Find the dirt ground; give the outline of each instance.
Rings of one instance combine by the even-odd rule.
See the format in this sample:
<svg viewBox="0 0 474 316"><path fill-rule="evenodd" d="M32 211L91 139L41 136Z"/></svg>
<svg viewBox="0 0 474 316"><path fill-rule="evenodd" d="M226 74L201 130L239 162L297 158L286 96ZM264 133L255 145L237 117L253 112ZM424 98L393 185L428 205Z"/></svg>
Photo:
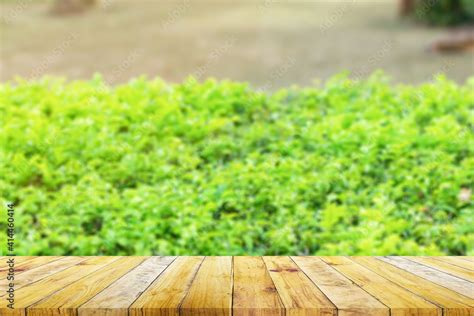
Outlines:
<svg viewBox="0 0 474 316"><path fill-rule="evenodd" d="M118 83L143 74L149 77L159 77L178 83L191 74L199 78L216 77L250 82L253 86L273 89L294 84L309 85L316 79L326 79L336 73L350 71L353 77L363 78L376 69L382 69L397 82L414 83L430 80L434 74L442 72L452 79L461 82L474 74L473 54L465 53L442 55L427 51L430 43L444 34L446 30L420 26L398 18L395 1L350 1L234 0L179 0L155 1L105 0L96 8L82 14L63 16L54 16L48 13L50 4L36 0L4 0L1 4L0 81L10 80L16 76L35 78L45 74L63 76L70 79L87 79L100 72L109 83Z"/></svg>

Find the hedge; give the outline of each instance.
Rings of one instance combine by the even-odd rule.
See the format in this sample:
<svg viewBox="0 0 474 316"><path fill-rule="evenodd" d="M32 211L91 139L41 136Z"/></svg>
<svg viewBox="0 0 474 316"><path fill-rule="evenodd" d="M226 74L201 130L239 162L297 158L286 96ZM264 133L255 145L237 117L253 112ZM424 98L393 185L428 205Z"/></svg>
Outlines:
<svg viewBox="0 0 474 316"><path fill-rule="evenodd" d="M31 82L19 80L0 84L0 185L3 200L15 202L17 255L272 255L295 254L341 255L474 255L474 78L460 86L442 77L419 86L394 86L382 75L375 75L366 81L355 82L340 74L322 85L306 88L293 87L275 92L257 91L243 83L210 80L200 83L191 78L182 84L169 84L159 80L135 79L124 85L109 87L97 76L93 80L68 82L54 77ZM2 211L2 232L6 228Z"/></svg>
<svg viewBox="0 0 474 316"><path fill-rule="evenodd" d="M450 26L461 24L474 24L474 0L415 0L415 10L414 15L416 19L431 25Z"/></svg>

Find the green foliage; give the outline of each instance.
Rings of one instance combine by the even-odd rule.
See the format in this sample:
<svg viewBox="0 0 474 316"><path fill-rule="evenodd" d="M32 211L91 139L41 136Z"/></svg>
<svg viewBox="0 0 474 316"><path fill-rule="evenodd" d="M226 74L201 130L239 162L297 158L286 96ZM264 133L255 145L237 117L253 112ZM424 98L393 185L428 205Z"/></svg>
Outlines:
<svg viewBox="0 0 474 316"><path fill-rule="evenodd" d="M474 23L474 0L415 0L415 17L419 20L427 23L433 25L447 26L465 23Z"/></svg>
<svg viewBox="0 0 474 316"><path fill-rule="evenodd" d="M2 199L16 202L18 253L34 255L162 254L239 255L243 254L408 255L474 254L474 132L474 78L461 87L442 78L418 87L392 86L380 75L363 82L353 82L339 75L320 88L292 88L272 93L256 92L245 84L209 81L198 83L191 79L180 85L170 85L158 80L137 79L116 88L105 87L99 77L89 82L64 83L56 79L0 84L0 184Z"/></svg>

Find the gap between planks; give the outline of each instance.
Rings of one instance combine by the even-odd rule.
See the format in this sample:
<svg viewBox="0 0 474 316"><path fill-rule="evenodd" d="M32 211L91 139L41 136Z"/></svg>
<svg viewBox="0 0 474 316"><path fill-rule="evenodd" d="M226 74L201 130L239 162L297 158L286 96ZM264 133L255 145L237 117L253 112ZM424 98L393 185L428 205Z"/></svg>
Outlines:
<svg viewBox="0 0 474 316"><path fill-rule="evenodd" d="M5 308L5 295L1 295L0 315L57 316L103 316L211 315L415 315L456 315L472 315L474 290L472 275L474 264L471 257L296 257L61 257L32 257L21 261L18 265L24 268L17 275L21 281L17 291L16 310L12 311Z"/></svg>

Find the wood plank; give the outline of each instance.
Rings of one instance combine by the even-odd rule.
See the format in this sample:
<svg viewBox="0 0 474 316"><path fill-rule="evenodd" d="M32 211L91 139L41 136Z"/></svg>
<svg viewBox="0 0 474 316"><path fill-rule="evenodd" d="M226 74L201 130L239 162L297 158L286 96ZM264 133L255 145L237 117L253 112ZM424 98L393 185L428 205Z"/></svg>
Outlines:
<svg viewBox="0 0 474 316"><path fill-rule="evenodd" d="M179 308L189 290L194 279L205 257L178 257L150 286L130 307L130 316L179 316Z"/></svg>
<svg viewBox="0 0 474 316"><path fill-rule="evenodd" d="M355 285L348 279L339 272L324 262L320 258L314 257L291 257L301 269L337 307L338 311L338 315L342 316L359 315L383 315L390 316L389 308L359 287Z"/></svg>
<svg viewBox="0 0 474 316"><path fill-rule="evenodd" d="M15 274L17 275L24 272L35 268L48 263L51 262L61 259L61 257L57 256L42 256L40 257L35 257L29 260L25 260L24 262L15 262ZM8 271L8 267L4 267L6 268L0 268L0 272Z"/></svg>
<svg viewBox="0 0 474 316"><path fill-rule="evenodd" d="M441 309L421 297L390 281L384 278L378 274L367 268L354 262L348 258L342 257L321 257L321 259L330 265L336 270L341 273L349 279L390 308L391 316L397 316L420 315L439 316L443 315Z"/></svg>
<svg viewBox="0 0 474 316"><path fill-rule="evenodd" d="M402 257L377 257L377 259L384 261L392 265L437 284L471 298L474 299L474 283L468 281L437 269Z"/></svg>
<svg viewBox="0 0 474 316"><path fill-rule="evenodd" d="M87 259L84 257L65 257L60 259L59 259L24 272L15 277L15 289L17 290L27 285L38 281L56 273L62 271L79 263ZM0 288L6 287L10 281L6 279L2 279L0 282ZM24 263L31 262L28 261Z"/></svg>
<svg viewBox="0 0 474 316"><path fill-rule="evenodd" d="M232 278L232 257L206 257L202 263L200 268L180 308L180 315L188 316L205 315L231 315L232 303L232 289L233 285Z"/></svg>
<svg viewBox="0 0 474 316"><path fill-rule="evenodd" d="M15 292L15 309L11 310L6 307L6 301L2 299L0 305L0 315L5 316L26 316L26 308L31 305L43 299L70 284L94 272L118 259L118 257L91 257L73 266L28 285L20 289ZM70 258L78 258L76 257L65 257L65 259Z"/></svg>
<svg viewBox="0 0 474 316"><path fill-rule="evenodd" d="M128 309L131 305L173 261L177 257L159 257L155 256L147 259L141 264L131 271L123 276L113 284L98 294L79 308L78 312L79 316L128 316Z"/></svg>
<svg viewBox="0 0 474 316"><path fill-rule="evenodd" d="M466 269L447 263L443 261L437 260L431 257L413 257L405 257L409 260L422 264L426 265L433 268L458 277L466 280L474 283L474 271Z"/></svg>
<svg viewBox="0 0 474 316"><path fill-rule="evenodd" d="M15 265L26 262L27 261L36 258L33 256L2 256L0 259L0 269L2 270L8 267L8 262L7 264L8 259L13 258L15 258Z"/></svg>
<svg viewBox="0 0 474 316"><path fill-rule="evenodd" d="M111 284L144 261L147 257L122 257L81 279L65 287L44 299L34 304L27 308L27 312L28 316L57 316L61 315L70 316L77 316L77 307L85 303Z"/></svg>
<svg viewBox="0 0 474 316"><path fill-rule="evenodd" d="M474 284L462 279L448 274L419 263L414 262L402 257L377 257L378 259L388 263L401 269L409 272L415 275L430 281L444 287L464 295L474 300Z"/></svg>
<svg viewBox="0 0 474 316"><path fill-rule="evenodd" d="M474 271L474 263L473 263L469 260L467 260L463 257L452 257L442 256L440 257L433 257L433 259L434 259L446 262L450 264L452 264L468 270Z"/></svg>
<svg viewBox="0 0 474 316"><path fill-rule="evenodd" d="M473 305L474 301L446 288L429 281L398 268L384 261L371 257L353 257L350 259L368 268L382 276L420 296L442 307L445 315L469 315L470 309L469 307Z"/></svg>
<svg viewBox="0 0 474 316"><path fill-rule="evenodd" d="M261 257L234 257L234 281L233 304L233 315L238 316L273 316L284 315L284 307L271 278Z"/></svg>
<svg viewBox="0 0 474 316"><path fill-rule="evenodd" d="M289 257L262 257L265 263L286 310L286 315L336 315L337 311L335 306L331 302L298 267Z"/></svg>
<svg viewBox="0 0 474 316"><path fill-rule="evenodd" d="M427 315L431 316L474 315L474 297L473 269L465 268L473 265L470 257L254 257L35 257L16 263L17 275L15 310L7 309L6 292L0 291L0 315L5 316L186 316L228 315L245 316L340 315L344 316L367 315L399 316L404 315ZM0 280L0 286L7 286L6 280Z"/></svg>

